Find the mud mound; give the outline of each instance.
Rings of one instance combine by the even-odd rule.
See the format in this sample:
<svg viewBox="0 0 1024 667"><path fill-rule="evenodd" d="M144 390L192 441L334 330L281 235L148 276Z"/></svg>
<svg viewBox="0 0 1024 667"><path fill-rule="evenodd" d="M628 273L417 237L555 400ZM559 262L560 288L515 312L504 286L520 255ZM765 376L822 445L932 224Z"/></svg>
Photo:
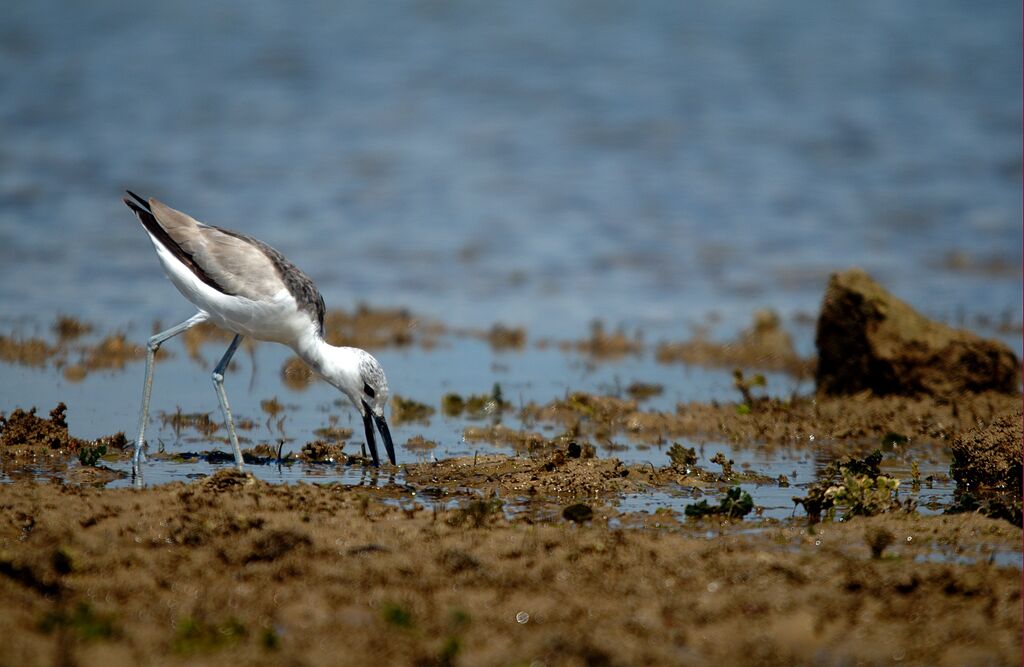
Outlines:
<svg viewBox="0 0 1024 667"><path fill-rule="evenodd" d="M927 319L907 304L890 294L862 270L853 269L832 276L826 292L817 326L816 343L819 357L816 376L818 392L825 394L852 394L867 390L879 395L887 394L952 396L965 392L996 391L1009 394L1019 393L1020 367L1017 358L1005 345Z"/></svg>
<svg viewBox="0 0 1024 667"><path fill-rule="evenodd" d="M679 343L663 343L657 348L656 357L660 363L680 362L708 366L748 368L784 372L800 377L809 374L813 367L813 360L802 359L797 355L790 336L782 327L779 317L774 311L763 309L755 312L751 326L740 334L737 340L727 343L719 343L707 340L699 336L692 340Z"/></svg>
<svg viewBox="0 0 1024 667"><path fill-rule="evenodd" d="M1021 498L1022 462L1022 413L1019 409L1012 413L1002 415L987 426L975 428L957 437L952 444L953 461L951 467L951 474L957 482L971 488L984 487L1006 490Z"/></svg>
<svg viewBox="0 0 1024 667"><path fill-rule="evenodd" d="M75 451L80 447L82 441L69 435L68 426L65 419L66 406L62 401L51 411L48 419L37 416L35 406L27 412L17 408L7 417L0 417L0 445L5 453L27 448L64 449Z"/></svg>
<svg viewBox="0 0 1024 667"><path fill-rule="evenodd" d="M553 456L539 459L493 455L445 460L435 463L406 466L406 481L412 485L448 489L470 488L485 491L499 491L501 495L528 496L540 494L566 500L574 500L618 493L640 491L644 486L618 459L574 458L557 451Z"/></svg>
<svg viewBox="0 0 1024 667"><path fill-rule="evenodd" d="M118 454L126 452L130 447L123 433L107 436L94 441L84 440L70 436L66 419L66 406L62 401L51 411L48 419L37 416L35 407L27 411L16 409L7 416L0 415L0 453L7 462L22 463L42 457L56 457L60 458L74 456L85 457L91 466L104 454Z"/></svg>

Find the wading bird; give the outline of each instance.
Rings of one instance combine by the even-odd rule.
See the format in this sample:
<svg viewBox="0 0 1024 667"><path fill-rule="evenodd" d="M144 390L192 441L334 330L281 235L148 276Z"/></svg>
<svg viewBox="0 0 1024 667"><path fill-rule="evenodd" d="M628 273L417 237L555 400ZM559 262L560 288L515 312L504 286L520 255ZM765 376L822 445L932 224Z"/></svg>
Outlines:
<svg viewBox="0 0 1024 667"><path fill-rule="evenodd" d="M389 389L382 367L372 355L359 348L331 346L323 338L324 301L312 280L275 249L257 239L229 230L204 224L154 199L147 200L130 191L123 201L135 213L150 238L166 274L181 294L198 309L197 313L180 324L149 337L139 429L133 456L133 471L138 478L152 389L154 355L162 343L194 326L207 321L236 334L212 374L214 387L225 418L238 469L243 469L243 459L223 382L224 373L243 336L281 343L290 347L320 376L348 397L362 417L373 466L380 466L373 427L376 423L391 463L396 464L393 443L384 414Z"/></svg>

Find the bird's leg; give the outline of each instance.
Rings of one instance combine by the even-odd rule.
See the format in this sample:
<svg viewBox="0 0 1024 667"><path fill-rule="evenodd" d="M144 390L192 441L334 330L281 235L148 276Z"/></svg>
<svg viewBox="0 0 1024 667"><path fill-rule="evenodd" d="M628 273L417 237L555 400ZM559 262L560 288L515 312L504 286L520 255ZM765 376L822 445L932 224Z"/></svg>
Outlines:
<svg viewBox="0 0 1024 667"><path fill-rule="evenodd" d="M133 475L141 480L139 467L142 457L142 450L147 423L152 389L153 367L156 353L163 342L207 320L208 316L204 313L200 312L187 320L165 331L156 334L148 339L144 387L139 422L139 431L133 454Z"/></svg>
<svg viewBox="0 0 1024 667"><path fill-rule="evenodd" d="M230 440L233 447L237 467L240 471L244 470L243 459L226 394L223 385L223 375L242 338L241 334L236 334L234 338L212 374L213 383L222 409L229 433Z"/></svg>

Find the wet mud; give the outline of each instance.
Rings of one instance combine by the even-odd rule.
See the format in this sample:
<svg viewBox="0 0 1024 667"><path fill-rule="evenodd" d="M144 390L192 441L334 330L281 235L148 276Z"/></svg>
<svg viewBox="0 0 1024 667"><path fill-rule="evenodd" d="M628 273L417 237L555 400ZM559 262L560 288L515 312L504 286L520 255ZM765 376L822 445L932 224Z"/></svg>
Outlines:
<svg viewBox="0 0 1024 667"><path fill-rule="evenodd" d="M742 332L735 341L722 343L706 339L701 333L690 341L660 344L656 351L656 358L663 363L680 363L720 367L753 369L784 372L799 378L813 376L815 360L801 358L796 352L790 334L785 331L777 314L770 310L761 310L755 313L751 326Z"/></svg>
<svg viewBox="0 0 1024 667"><path fill-rule="evenodd" d="M228 470L205 479L136 491L22 482L0 485L0 614L8 631L0 650L4 664L282 664L506 665L535 663L579 665L744 664L880 664L949 665L1014 664L1020 655L1020 569L988 563L987 552L1019 541L1019 532L1006 523L968 514L950 517L883 516L825 525L815 530L779 528L753 535L717 518L680 522L650 516L634 519L598 502L544 519L528 515L509 518L496 501L437 502L401 487L364 488L335 485L272 485Z"/></svg>
<svg viewBox="0 0 1024 667"><path fill-rule="evenodd" d="M967 395L952 401L927 397L879 397L866 394L843 398L800 396L787 399L761 398L748 403L741 400L730 403L682 403L672 412L643 410L636 400L578 392L543 405L528 404L520 411L524 422L560 430L573 437L585 435L600 441L616 436L627 437L634 441L664 444L675 438L723 440L739 446L763 448L777 446L816 448L824 444L855 445L867 443L879 444L887 438L925 438L950 441L960 433L1019 407L1020 398L997 393Z"/></svg>
<svg viewBox="0 0 1024 667"><path fill-rule="evenodd" d="M389 409L394 424L425 425L438 416L468 420L462 437L470 444L490 443L513 451L436 460L437 443L415 434L401 445L419 462L373 470L357 436L333 417L313 434L318 438L284 452L284 421L293 406L271 397L260 404L271 440L262 442L251 419L238 421L246 465L363 470L359 484L271 485L234 470L222 427L210 412L157 414L176 439L175 453L149 451L156 462L224 464L225 469L195 481L134 490L101 488L124 474L131 447L122 434L89 442L70 435L61 403L46 418L20 409L0 417L0 460L10 483L0 484L0 620L10 630L0 650L1 664L261 664L566 665L701 664L1016 664L1020 654L1021 426L1019 375L1011 388L960 379L865 386L849 368L823 383L820 363L816 393L769 396L760 370L811 378L816 361L798 357L777 315L763 310L734 342L718 343L698 336L689 342L648 345L642 335L597 325L580 341L535 341L597 362L653 352L664 363L699 364L734 369L734 400L650 407L664 386L638 381L607 394L573 391L546 403L511 404L497 384L488 394L447 393L427 402L393 395ZM478 331L449 330L398 309L328 313L330 342L370 348L436 345L443 335L478 337L499 352L520 350L529 342L525 330L501 325ZM10 363L62 367L66 377L122 368L142 351L119 334L106 335L67 317L52 326L53 340L0 338L0 358ZM940 460L950 449L956 497L925 516L902 490L923 484L915 461L906 476L882 468L883 459L920 440ZM704 443L727 443L733 451L805 450L827 461L813 482L791 486L790 480L703 450ZM913 379L937 377L910 338L907 354L889 354L898 366L865 361L853 368ZM907 314L924 338L997 351L985 358L1002 364L997 346L924 323ZM794 500L792 517L763 516L756 490L769 485ZM197 326L184 343L189 356L203 361L204 345L229 341L223 332ZM827 297L825 307L900 314L899 306L880 306L880 291L872 300ZM313 379L301 361L289 359L281 371L285 384L297 390ZM661 495L689 502L638 512L628 499ZM624 463L617 453L628 448L648 451L647 464ZM55 471L44 484L35 477L40 464Z"/></svg>

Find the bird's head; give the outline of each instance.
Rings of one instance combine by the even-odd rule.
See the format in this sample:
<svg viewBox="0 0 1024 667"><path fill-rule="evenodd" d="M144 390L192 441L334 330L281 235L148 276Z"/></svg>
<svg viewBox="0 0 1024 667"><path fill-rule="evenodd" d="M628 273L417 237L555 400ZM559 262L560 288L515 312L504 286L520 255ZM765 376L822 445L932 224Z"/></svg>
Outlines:
<svg viewBox="0 0 1024 667"><path fill-rule="evenodd" d="M334 348L336 352L335 367L327 379L345 394L351 401L363 419L366 439L375 466L379 466L379 461L374 430L375 425L382 438L391 464L397 464L392 438L384 414L389 395L388 383L381 365L373 356L363 350L355 348Z"/></svg>

